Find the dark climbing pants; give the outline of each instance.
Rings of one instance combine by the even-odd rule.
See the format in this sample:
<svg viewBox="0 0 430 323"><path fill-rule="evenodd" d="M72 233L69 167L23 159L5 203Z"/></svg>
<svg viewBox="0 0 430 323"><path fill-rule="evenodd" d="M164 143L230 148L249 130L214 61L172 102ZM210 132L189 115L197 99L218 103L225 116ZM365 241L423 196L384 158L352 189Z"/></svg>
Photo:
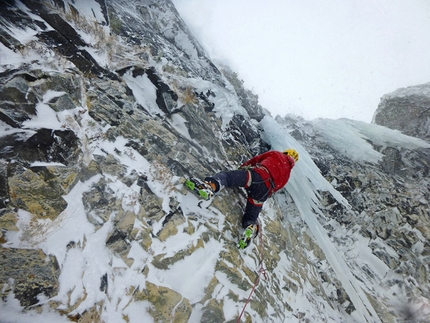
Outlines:
<svg viewBox="0 0 430 323"><path fill-rule="evenodd" d="M257 223L257 219L262 208L264 200L265 202L269 196L269 191L265 183L259 174L252 170L236 170L232 171L222 172L210 177L208 177L204 180L215 180L223 187L227 187L231 188L236 187L243 187L246 189L248 196L247 202L242 219L242 225L245 229L249 224Z"/></svg>

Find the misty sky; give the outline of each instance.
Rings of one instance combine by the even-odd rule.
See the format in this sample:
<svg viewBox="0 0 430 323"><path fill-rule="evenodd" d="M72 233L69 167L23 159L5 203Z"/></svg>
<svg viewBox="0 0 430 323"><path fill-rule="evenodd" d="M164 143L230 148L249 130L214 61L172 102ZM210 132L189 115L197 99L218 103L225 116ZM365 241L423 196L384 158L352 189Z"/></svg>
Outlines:
<svg viewBox="0 0 430 323"><path fill-rule="evenodd" d="M382 95L389 93L399 88L430 82L430 0L206 0L172 0L182 17L214 62L224 62L237 72L247 87L259 96L260 104L274 115L290 113L309 119L321 117L336 119L341 117L370 122Z"/></svg>

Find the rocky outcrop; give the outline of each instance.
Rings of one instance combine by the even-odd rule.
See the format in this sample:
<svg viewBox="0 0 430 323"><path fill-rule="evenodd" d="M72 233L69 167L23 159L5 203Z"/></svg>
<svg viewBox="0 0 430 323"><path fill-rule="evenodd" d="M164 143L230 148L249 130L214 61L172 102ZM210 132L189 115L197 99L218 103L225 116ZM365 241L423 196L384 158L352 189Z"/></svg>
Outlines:
<svg viewBox="0 0 430 323"><path fill-rule="evenodd" d="M211 322L236 321L261 270L265 271L243 317L247 322L322 321L332 322L354 317L356 307L288 194L281 192L266 204L262 214L263 234L256 247L242 254L235 247L246 197L241 190L223 191L210 203L193 199L181 185L181 176L203 177L218 171L235 168L248 157L272 148L263 139L259 123L268 113L258 105L258 98L244 88L237 75L225 68L221 73L190 34L170 1L98 1L89 16L78 1L43 2L26 0L19 7L9 1L0 15L0 40L17 63L2 66L0 92L0 290L3 303L14 296L27 311L50 309L72 321L139 322L145 319L160 322ZM393 287L398 294L428 298L429 225L428 220L428 151L374 146L385 156L379 165L358 163L343 157L324 142L313 125L303 120L287 118L278 120L307 149L325 177L347 198L353 209L352 214L325 192L320 193L330 219L319 219L337 247L350 257L350 265L361 269L354 273L362 283L382 322L395 322L406 318L372 286ZM392 276L380 279L353 255L359 236L368 239L372 255L391 269ZM32 33L32 37L21 38L10 25ZM198 276L205 286L193 285ZM342 236L340 228L345 228L351 236Z"/></svg>
<svg viewBox="0 0 430 323"><path fill-rule="evenodd" d="M8 294L12 291L19 300L22 306L30 306L38 303L41 294L48 298L55 296L58 291L58 284L59 268L55 257L48 257L42 250L32 249L22 249L4 248L0 247L0 287L2 291L2 297L6 298Z"/></svg>
<svg viewBox="0 0 430 323"><path fill-rule="evenodd" d="M374 123L385 126L389 128L398 130L408 135L424 139L430 140L430 83L399 89L389 94L383 96L375 113L373 119Z"/></svg>
<svg viewBox="0 0 430 323"><path fill-rule="evenodd" d="M48 76L37 70L21 73L3 73L2 78L1 95L2 109L0 120L6 125L0 148L2 159L3 179L2 183L4 194L2 198L3 204L10 203L9 207L19 207L41 217L54 218L65 209L67 203L60 197L69 191L78 180L77 169L73 167L81 156L78 136L73 130L62 128L59 124L53 124L54 129L25 127L25 122L33 118L37 118L38 108L44 102L49 91L57 91L60 95L46 102L50 108L57 112L75 108L78 103L79 91L70 91L73 86L71 82L79 82L77 78L73 80L71 74L60 75L56 73ZM49 163L53 166L37 166L37 163Z"/></svg>
<svg viewBox="0 0 430 323"><path fill-rule="evenodd" d="M263 109L258 102L258 96L252 93L251 91L244 88L243 80L239 80L238 74L234 72L228 67L224 66L221 71L223 74L234 88L239 98L241 104L247 111L250 117L251 118L260 121L264 118L265 114Z"/></svg>

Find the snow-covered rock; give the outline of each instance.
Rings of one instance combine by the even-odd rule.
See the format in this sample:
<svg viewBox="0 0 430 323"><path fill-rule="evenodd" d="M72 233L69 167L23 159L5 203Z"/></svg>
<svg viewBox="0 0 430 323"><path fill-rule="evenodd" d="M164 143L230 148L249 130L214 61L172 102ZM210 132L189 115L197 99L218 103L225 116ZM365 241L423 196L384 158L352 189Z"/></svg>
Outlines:
<svg viewBox="0 0 430 323"><path fill-rule="evenodd" d="M419 85L399 89L389 94L384 95L373 117L373 122L377 124L385 126L392 129L396 129L401 131L405 134L423 139L430 140L430 83Z"/></svg>
<svg viewBox="0 0 430 323"><path fill-rule="evenodd" d="M310 122L290 116L273 118L258 104L258 100L227 67L217 68L192 36L169 0L155 1L37 1L7 2L0 14L0 265L0 321L105 322L235 322L239 319L249 322L428 322L430 316L429 273L429 143L377 125L347 120L317 120ZM301 156L285 189L267 202L260 217L263 232L245 252L236 248L245 198L243 190L224 190L211 201L199 200L181 185L183 176L203 177L219 171L237 168L246 158L269 149L281 149L294 146Z"/></svg>

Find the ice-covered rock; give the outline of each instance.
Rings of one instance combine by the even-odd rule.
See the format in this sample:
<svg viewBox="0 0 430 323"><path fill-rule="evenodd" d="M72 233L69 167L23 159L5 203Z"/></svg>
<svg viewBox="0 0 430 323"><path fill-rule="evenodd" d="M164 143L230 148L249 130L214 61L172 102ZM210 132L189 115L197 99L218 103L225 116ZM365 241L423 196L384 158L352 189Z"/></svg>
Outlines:
<svg viewBox="0 0 430 323"><path fill-rule="evenodd" d="M0 321L42 320L46 321L161 322L235 322L245 307L242 319L248 322L380 322L429 321L429 271L430 237L428 218L429 184L428 143L384 127L350 120L318 120L310 122L292 116L274 118L258 104L258 98L245 88L236 74L225 67L217 69L188 30L170 1L7 1L0 15L0 244ZM301 154L288 186L265 204L261 217L262 233L250 248L241 253L236 246L246 195L239 189L221 191L212 201L199 200L182 186L181 177L190 175L200 177L235 168L251 156L270 149L280 150L294 146Z"/></svg>

